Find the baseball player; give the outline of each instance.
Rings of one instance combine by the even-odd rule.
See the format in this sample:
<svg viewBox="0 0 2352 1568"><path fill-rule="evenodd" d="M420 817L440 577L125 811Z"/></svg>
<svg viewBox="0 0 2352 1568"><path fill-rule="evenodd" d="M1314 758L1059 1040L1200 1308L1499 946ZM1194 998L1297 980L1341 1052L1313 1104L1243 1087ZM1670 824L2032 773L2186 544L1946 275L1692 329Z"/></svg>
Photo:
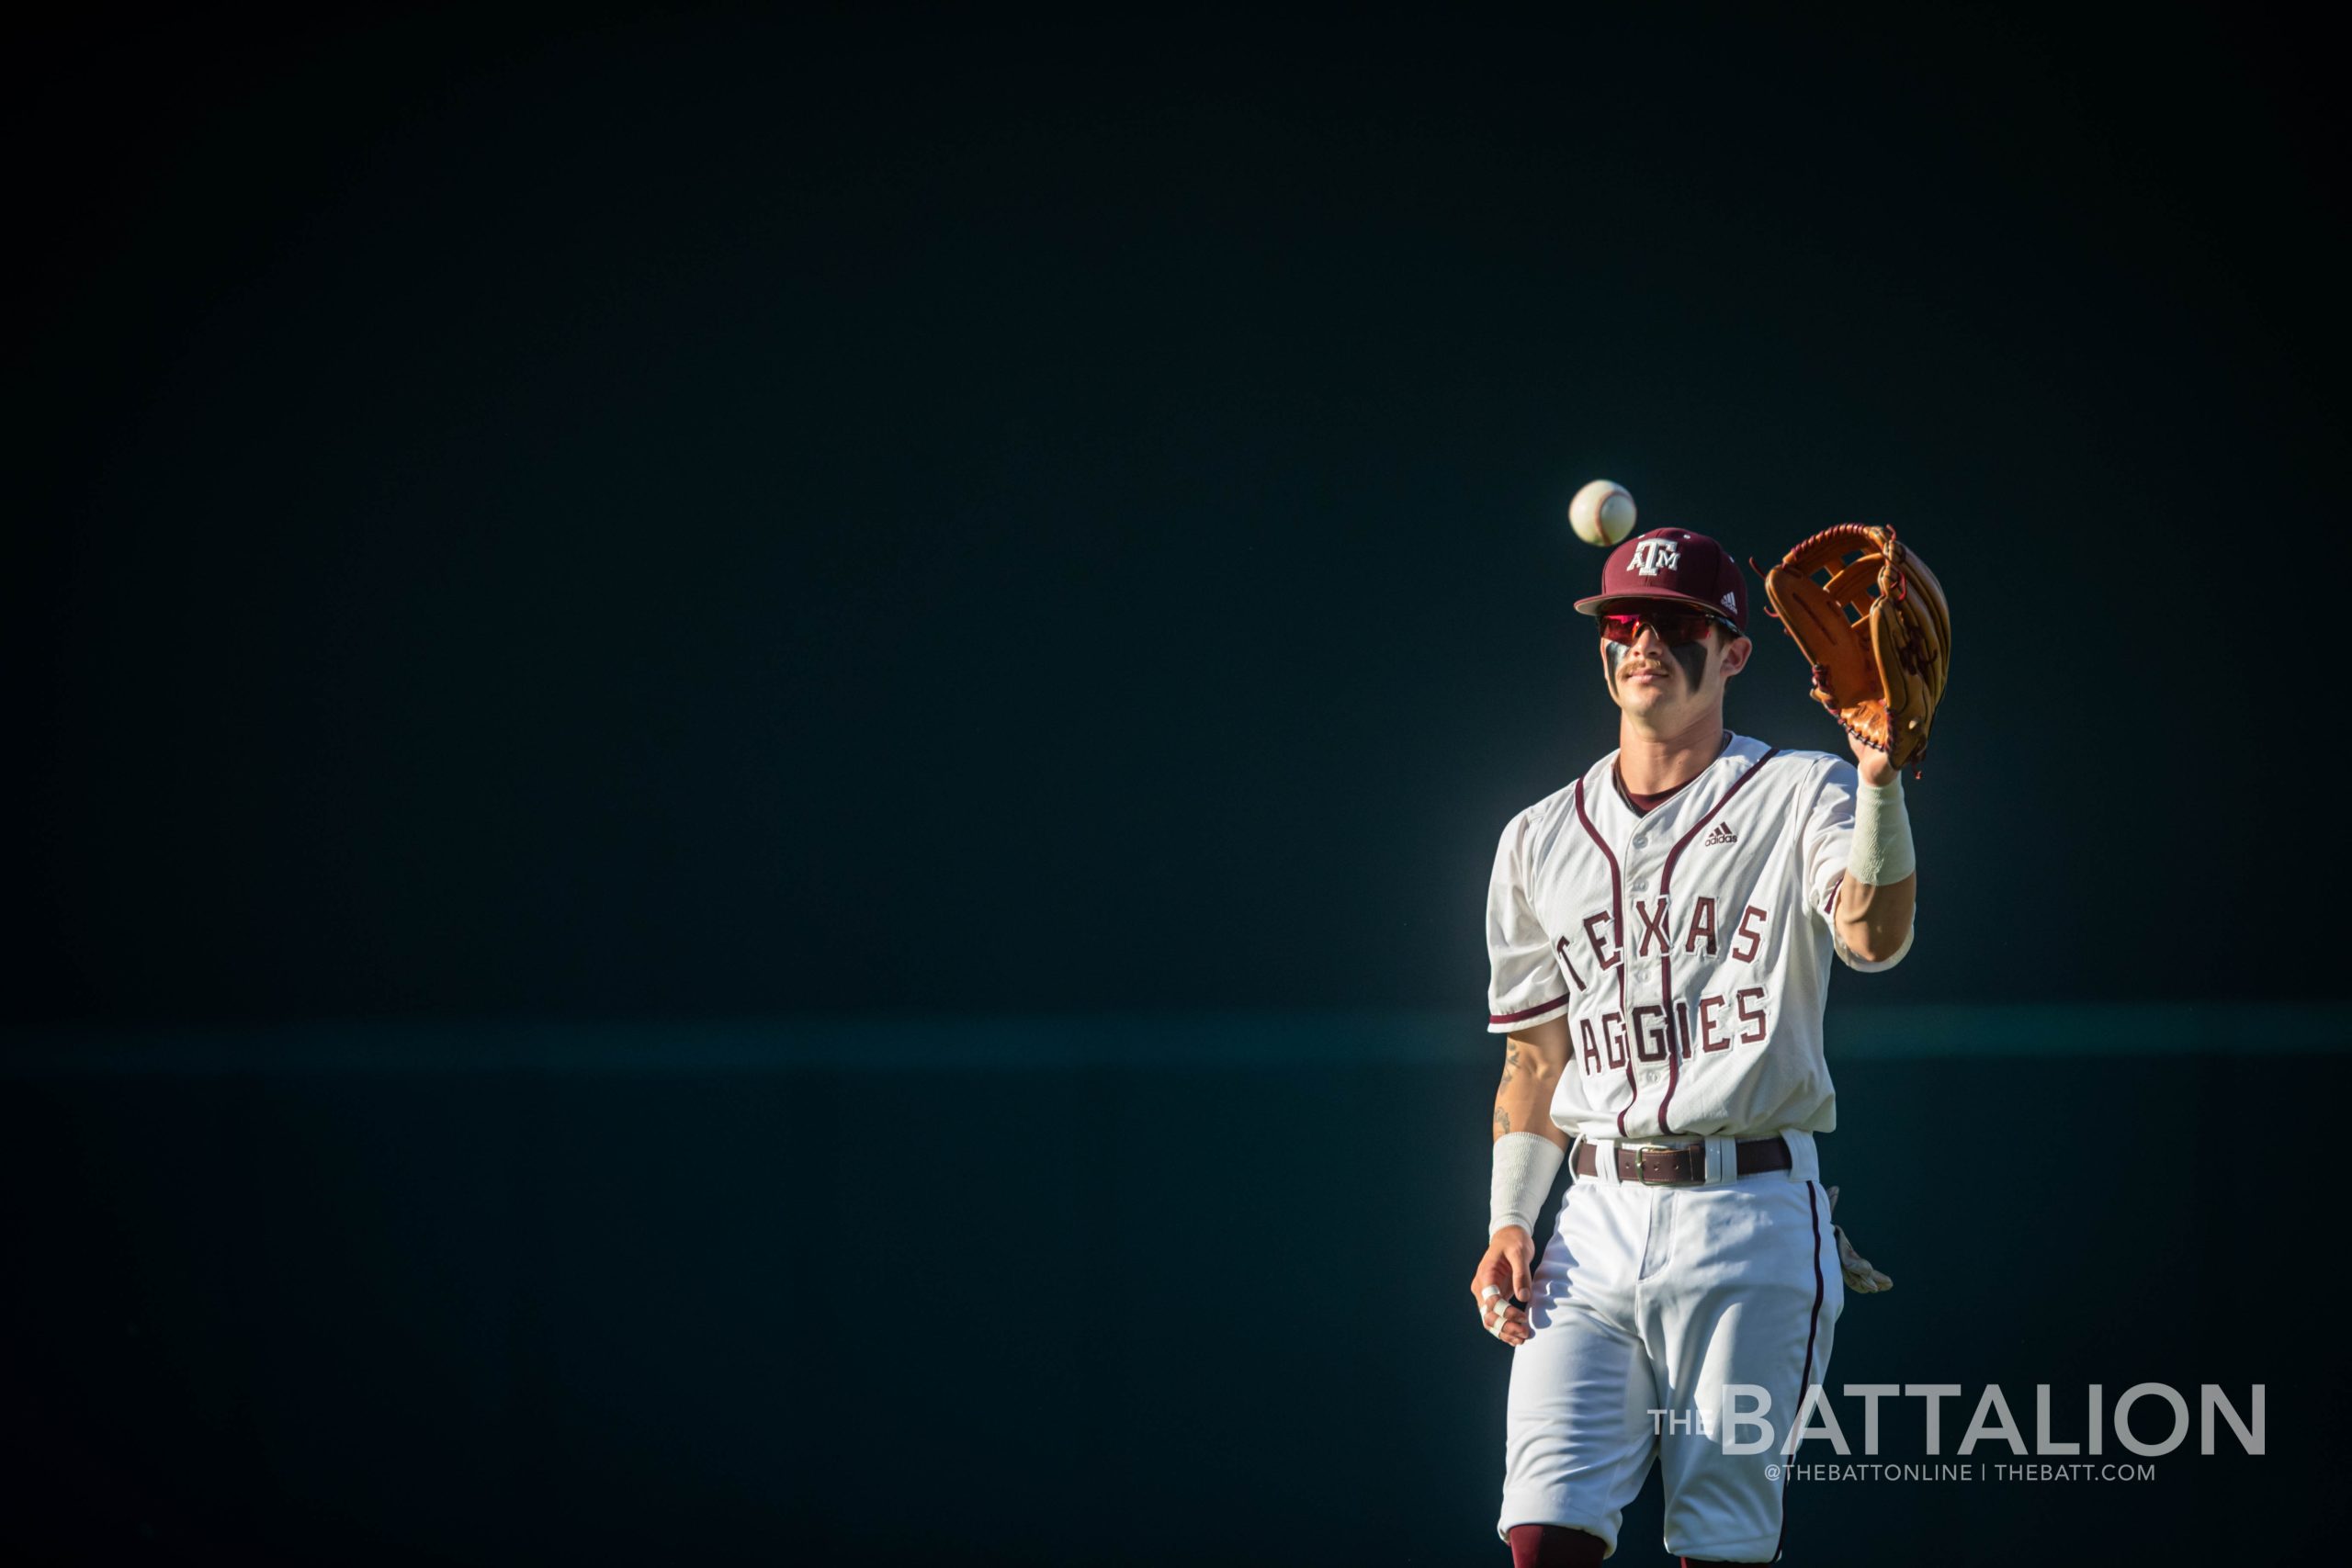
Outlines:
<svg viewBox="0 0 2352 1568"><path fill-rule="evenodd" d="M1724 688L1750 660L1747 584L1734 558L1709 536L1668 527L1624 541L1606 560L1600 592L1575 607L1598 618L1604 686L1621 712L1620 745L1568 785L1512 818L1498 841L1487 907L1490 1029L1508 1037L1495 1106L1490 1242L1470 1285L1487 1331L1513 1348L1499 1529L1518 1566L1597 1563L1615 1550L1623 1513L1656 1460L1663 1469L1666 1549L1690 1562L1771 1562L1783 1543L1783 1483L1775 1471L1806 1386L1823 1383L1846 1291L1814 1139L1836 1125L1821 1031L1832 956L1865 972L1891 968L1910 951L1916 863L1898 770L1858 737L1852 763L1826 752L1779 749L1724 728ZM1767 1390L1772 1446L1761 1454L1725 1453L1721 1419L1729 1385ZM1574 1174L1539 1264L1530 1231L1565 1162Z"/></svg>

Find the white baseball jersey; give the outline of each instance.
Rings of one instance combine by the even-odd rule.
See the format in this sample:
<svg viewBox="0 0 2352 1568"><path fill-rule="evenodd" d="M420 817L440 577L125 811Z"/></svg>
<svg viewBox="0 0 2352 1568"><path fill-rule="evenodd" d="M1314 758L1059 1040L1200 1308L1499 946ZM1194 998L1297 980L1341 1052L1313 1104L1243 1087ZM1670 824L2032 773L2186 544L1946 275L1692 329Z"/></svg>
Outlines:
<svg viewBox="0 0 2352 1568"><path fill-rule="evenodd" d="M1563 1015L1570 1027L1571 1061L1551 1103L1555 1122L1573 1135L1610 1139L1833 1131L1836 1099L1823 1053L1823 1015L1833 954L1856 969L1883 970L1901 961L1911 942L1879 963L1859 961L1837 937L1830 913L1849 854L1858 773L1852 762L1821 751L1780 750L1735 734L1715 761L1644 816L1621 798L1611 750L1574 784L1514 817L1499 840L1487 902L1490 1032L1508 1032Z"/></svg>

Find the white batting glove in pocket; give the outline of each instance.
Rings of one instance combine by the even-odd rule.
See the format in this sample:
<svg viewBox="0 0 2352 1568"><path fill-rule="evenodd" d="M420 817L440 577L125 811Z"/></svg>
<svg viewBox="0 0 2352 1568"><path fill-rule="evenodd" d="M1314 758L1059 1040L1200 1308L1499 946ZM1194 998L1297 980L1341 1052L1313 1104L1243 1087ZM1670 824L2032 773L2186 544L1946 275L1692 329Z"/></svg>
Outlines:
<svg viewBox="0 0 2352 1568"><path fill-rule="evenodd" d="M1857 1293L1876 1293L1893 1289L1894 1281L1858 1253L1841 1226L1833 1225L1833 1235L1836 1241L1841 1270L1848 1290ZM1831 1186L1826 1189L1833 1214L1839 1190L1838 1187Z"/></svg>

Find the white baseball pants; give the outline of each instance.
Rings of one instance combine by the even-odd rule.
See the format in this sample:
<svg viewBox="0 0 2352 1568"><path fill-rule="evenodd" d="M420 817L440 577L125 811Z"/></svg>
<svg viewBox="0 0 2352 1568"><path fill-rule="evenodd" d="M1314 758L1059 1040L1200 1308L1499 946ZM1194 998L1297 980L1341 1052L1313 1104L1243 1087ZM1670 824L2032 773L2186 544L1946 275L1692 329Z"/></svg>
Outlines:
<svg viewBox="0 0 2352 1568"><path fill-rule="evenodd" d="M1600 1175L1575 1179L1561 1202L1558 1224L1538 1263L1529 1314L1533 1337L1513 1351L1499 1534L1526 1522L1569 1526L1599 1536L1613 1554L1623 1513L1657 1458L1664 1475L1666 1550L1672 1554L1744 1562L1771 1562L1781 1546L1785 1447L1807 1385L1824 1383L1844 1287L1812 1138L1791 1133L1793 1169L1731 1178L1731 1139L1709 1139L1709 1183L1678 1188L1620 1182L1610 1144L1599 1143ZM1760 1453L1725 1453L1723 1438L1756 1444L1765 1434L1755 1423L1727 1434L1720 1422L1729 1384L1765 1390L1770 1441ZM1732 1408L1754 1414L1759 1396L1747 1393Z"/></svg>

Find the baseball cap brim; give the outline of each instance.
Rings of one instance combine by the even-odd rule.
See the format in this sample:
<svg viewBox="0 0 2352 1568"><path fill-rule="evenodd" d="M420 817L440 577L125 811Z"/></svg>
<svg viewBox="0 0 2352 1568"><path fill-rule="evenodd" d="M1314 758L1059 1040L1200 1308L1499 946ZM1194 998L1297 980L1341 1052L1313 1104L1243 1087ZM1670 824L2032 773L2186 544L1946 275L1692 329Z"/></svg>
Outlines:
<svg viewBox="0 0 2352 1568"><path fill-rule="evenodd" d="M1606 604L1650 602L1663 602L1688 604L1736 629L1735 623L1719 604L1690 594L1669 591L1659 591L1646 593L1615 593L1598 595L1576 601L1574 606L1578 613L1588 615L1598 615Z"/></svg>

